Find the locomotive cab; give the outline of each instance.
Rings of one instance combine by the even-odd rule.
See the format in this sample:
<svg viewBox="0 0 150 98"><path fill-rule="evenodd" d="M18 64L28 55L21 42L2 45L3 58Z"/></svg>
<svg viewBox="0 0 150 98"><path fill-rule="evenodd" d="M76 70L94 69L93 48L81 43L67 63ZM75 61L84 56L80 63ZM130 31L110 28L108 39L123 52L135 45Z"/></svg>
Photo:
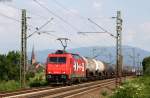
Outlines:
<svg viewBox="0 0 150 98"><path fill-rule="evenodd" d="M76 54L66 53L68 52L58 50L57 52L56 50L56 53L49 54L47 59L46 70L46 79L49 83L60 84L60 83L62 84L74 81L77 79L84 77L85 77L85 67L83 59L78 55Z"/></svg>
<svg viewBox="0 0 150 98"><path fill-rule="evenodd" d="M70 61L69 62L70 55L67 53L62 53L59 51L57 51L57 52L53 54L49 54L47 59L47 63L46 68L47 66L46 71L46 77L47 81L53 83L51 82L57 83L61 83L66 82L67 79L69 79L68 74L69 74L71 70L70 66L68 66Z"/></svg>

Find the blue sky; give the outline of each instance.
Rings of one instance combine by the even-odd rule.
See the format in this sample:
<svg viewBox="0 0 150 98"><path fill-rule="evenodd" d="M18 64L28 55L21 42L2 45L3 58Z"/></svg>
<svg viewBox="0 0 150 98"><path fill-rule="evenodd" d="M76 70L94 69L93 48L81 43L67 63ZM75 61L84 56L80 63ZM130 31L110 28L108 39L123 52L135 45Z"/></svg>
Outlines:
<svg viewBox="0 0 150 98"><path fill-rule="evenodd" d="M52 17L55 19L40 31L56 31L50 33L60 37L67 37L71 39L68 48L73 48L91 46L115 46L115 40L106 34L100 34L80 35L76 33L79 31L103 31L98 28L87 20L88 17L104 28L109 31L115 34L115 20L110 18L116 15L116 11L119 10L122 12L123 24L123 45L128 45L138 47L150 51L150 44L149 46L150 38L149 34L150 32L150 5L149 7L150 1L148 0L37 0L43 5L56 14L68 23L68 24L65 23L58 18L48 12L32 0L12 0L12 2L0 2L0 53L6 53L11 50L20 50L20 22L17 22L6 17L4 15L11 17L15 19L20 20L21 16L20 15L23 8L27 9L27 16L31 17L31 19L28 19L28 35L32 33L35 29L35 27L39 27L47 21ZM29 39L28 40L28 51L31 51L33 44L34 44L36 50L51 49L62 48L57 40L56 42L56 37L45 35L44 34L40 35L36 34Z"/></svg>

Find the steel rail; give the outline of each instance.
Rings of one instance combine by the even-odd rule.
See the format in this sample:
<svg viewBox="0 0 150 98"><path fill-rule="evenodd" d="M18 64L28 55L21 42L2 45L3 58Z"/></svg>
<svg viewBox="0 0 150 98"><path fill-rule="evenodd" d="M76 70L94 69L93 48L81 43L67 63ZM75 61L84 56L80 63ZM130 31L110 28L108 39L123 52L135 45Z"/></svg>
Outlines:
<svg viewBox="0 0 150 98"><path fill-rule="evenodd" d="M62 87L49 89L41 90L39 90L35 92L35 91L27 93L21 93L17 95L18 94L14 95L5 97L6 98L18 98L22 97L29 98L36 98L34 97L38 98L45 97L45 96L54 95L55 94L64 92L75 89L79 89L80 88L89 86L101 83L106 83L104 82L115 80L113 79L108 79L104 80L97 81L86 83L75 85Z"/></svg>
<svg viewBox="0 0 150 98"><path fill-rule="evenodd" d="M109 85L111 85L111 82L114 82L115 78L112 79L100 80L97 81L80 84L68 86L63 87L51 88L53 87L48 88L48 87L36 89L32 90L34 89L32 89L27 92L23 91L16 93L4 94L0 94L4 96L1 96L7 98L21 98L19 97L24 98L39 98L43 97L41 98L48 96L54 97L57 96L66 96L68 91L70 91L74 90L72 93L71 95L75 95L74 91L79 91L82 92L80 91L81 89L83 93L84 92L87 90L90 90L95 89L99 87L103 87ZM91 89L89 88L83 89L86 87L91 87ZM61 94L63 95L58 95L58 93ZM78 93L76 92L77 95L79 92ZM65 95L62 94L64 93ZM129 76L128 78L130 78ZM0 96L0 98L2 97Z"/></svg>
<svg viewBox="0 0 150 98"><path fill-rule="evenodd" d="M51 87L38 87L25 89L22 89L10 92L0 92L0 98L3 97L16 95L26 93L33 92L41 90L50 89L54 88L50 86Z"/></svg>
<svg viewBox="0 0 150 98"><path fill-rule="evenodd" d="M115 84L115 80L111 81L113 80L105 82L104 83L96 84L89 86L87 86L75 89L67 91L60 93L58 93L53 95L47 96L50 98L61 98L68 97L68 98L73 96L74 94L74 96L79 94L90 90L91 92L91 90L103 87L110 85L111 85ZM46 98L46 97L45 96L45 98Z"/></svg>

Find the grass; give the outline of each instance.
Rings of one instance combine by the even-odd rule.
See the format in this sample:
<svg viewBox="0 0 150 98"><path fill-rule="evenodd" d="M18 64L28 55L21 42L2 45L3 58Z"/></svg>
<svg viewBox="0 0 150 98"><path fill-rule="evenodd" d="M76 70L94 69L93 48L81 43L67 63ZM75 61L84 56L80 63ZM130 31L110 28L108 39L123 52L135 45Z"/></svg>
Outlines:
<svg viewBox="0 0 150 98"><path fill-rule="evenodd" d="M48 83L46 82L45 77L45 73L42 71L40 72L35 73L35 76L34 77L30 77L29 80L25 81L27 82L26 87L30 87L28 86L33 87L47 86ZM0 82L0 91L16 91L14 90L20 89L20 83L14 80L5 81L3 80L1 81Z"/></svg>
<svg viewBox="0 0 150 98"><path fill-rule="evenodd" d="M101 94L103 96L108 96L108 95L107 91L102 91Z"/></svg>
<svg viewBox="0 0 150 98"><path fill-rule="evenodd" d="M11 80L9 81L1 81L0 84L0 91L12 91L16 90L20 88L20 86L19 82L13 81L15 80Z"/></svg>
<svg viewBox="0 0 150 98"><path fill-rule="evenodd" d="M112 98L150 98L150 92L149 94L150 90L150 76L141 76L143 77L139 77L135 79L127 81L114 92L113 96L109 97Z"/></svg>

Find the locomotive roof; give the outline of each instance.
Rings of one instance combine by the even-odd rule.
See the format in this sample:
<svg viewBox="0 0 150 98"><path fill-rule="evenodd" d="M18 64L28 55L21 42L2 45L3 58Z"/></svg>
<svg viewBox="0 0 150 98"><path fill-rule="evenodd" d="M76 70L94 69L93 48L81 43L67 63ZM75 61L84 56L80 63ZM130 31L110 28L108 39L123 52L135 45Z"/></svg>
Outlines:
<svg viewBox="0 0 150 98"><path fill-rule="evenodd" d="M58 53L58 55L62 54L63 55L67 54L74 55L78 55L80 54L70 53L69 52L62 50L58 50L54 53L50 53L49 55L57 55Z"/></svg>

